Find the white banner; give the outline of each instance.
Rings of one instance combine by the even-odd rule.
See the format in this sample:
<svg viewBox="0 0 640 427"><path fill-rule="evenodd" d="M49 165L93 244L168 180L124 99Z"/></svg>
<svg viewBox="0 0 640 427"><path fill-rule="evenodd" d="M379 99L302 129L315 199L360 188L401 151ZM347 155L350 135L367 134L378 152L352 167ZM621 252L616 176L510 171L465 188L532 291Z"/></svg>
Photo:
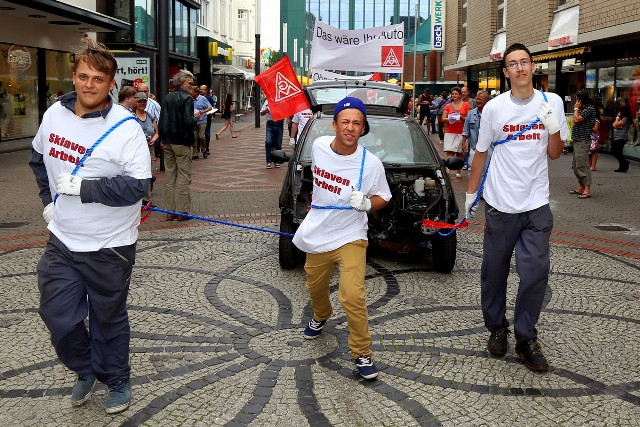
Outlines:
<svg viewBox="0 0 640 427"><path fill-rule="evenodd" d="M374 74L370 74L361 76L349 76L331 72L324 70L311 70L311 81L336 80L369 80Z"/></svg>
<svg viewBox="0 0 640 427"><path fill-rule="evenodd" d="M404 45L405 36L403 24L355 30L344 30L324 24L320 21L316 21L309 65L310 69L331 69L336 70L399 73L403 73Z"/></svg>
<svg viewBox="0 0 640 427"><path fill-rule="evenodd" d="M432 51L444 51L444 40L445 18L445 0L431 0L431 29Z"/></svg>

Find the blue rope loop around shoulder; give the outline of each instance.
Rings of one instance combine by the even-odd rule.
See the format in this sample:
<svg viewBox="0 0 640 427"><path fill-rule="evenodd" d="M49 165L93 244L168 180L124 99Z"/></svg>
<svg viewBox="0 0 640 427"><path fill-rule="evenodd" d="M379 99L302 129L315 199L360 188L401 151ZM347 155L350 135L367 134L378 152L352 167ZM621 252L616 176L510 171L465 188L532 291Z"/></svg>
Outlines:
<svg viewBox="0 0 640 427"><path fill-rule="evenodd" d="M523 129L506 139L499 141L495 142L492 144L494 147L514 140L524 133L529 130L541 120L537 116L536 119ZM482 177L480 186L477 192L476 197L472 205L472 208L476 206L482 196L484 189L489 169L489 165L491 161L490 159L486 166ZM545 102L548 102L548 99L544 91L540 90L540 94L541 93ZM467 219L466 216L461 220L463 221Z"/></svg>
<svg viewBox="0 0 640 427"><path fill-rule="evenodd" d="M314 209L337 210L350 210L354 207L346 205L338 206L333 205L326 206L322 206L311 204L311 208ZM363 152L360 169L359 174L359 180L358 184L357 191L361 191L364 168L367 149L363 145Z"/></svg>
<svg viewBox="0 0 640 427"><path fill-rule="evenodd" d="M132 115L122 119L116 123L109 129L87 150L83 156L79 161L70 175L74 176L82 166L85 161L92 153L99 144L111 133L118 127L127 120L138 119ZM54 198L54 205L59 195L57 193Z"/></svg>

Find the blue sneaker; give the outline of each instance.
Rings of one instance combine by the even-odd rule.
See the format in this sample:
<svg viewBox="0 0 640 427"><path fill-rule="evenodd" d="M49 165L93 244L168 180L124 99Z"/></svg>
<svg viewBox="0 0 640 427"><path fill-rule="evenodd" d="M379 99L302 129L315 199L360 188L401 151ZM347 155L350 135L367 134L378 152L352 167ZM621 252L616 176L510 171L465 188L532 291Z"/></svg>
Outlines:
<svg viewBox="0 0 640 427"><path fill-rule="evenodd" d="M109 389L105 405L106 412L110 414L121 412L128 408L131 402L131 389L130 378L120 380L113 384L109 385Z"/></svg>
<svg viewBox="0 0 640 427"><path fill-rule="evenodd" d="M79 375L77 381L72 390L71 398L71 402L72 406L79 406L85 403L91 396L93 390L97 381L95 374L88 374L86 375Z"/></svg>
<svg viewBox="0 0 640 427"><path fill-rule="evenodd" d="M322 329L326 323L326 320L318 322L313 317L309 322L304 331L304 339L314 339L318 337L322 333Z"/></svg>
<svg viewBox="0 0 640 427"><path fill-rule="evenodd" d="M378 369L374 364L372 360L371 356L364 356L364 355L354 360L359 373L363 378L368 379L375 379L378 375Z"/></svg>

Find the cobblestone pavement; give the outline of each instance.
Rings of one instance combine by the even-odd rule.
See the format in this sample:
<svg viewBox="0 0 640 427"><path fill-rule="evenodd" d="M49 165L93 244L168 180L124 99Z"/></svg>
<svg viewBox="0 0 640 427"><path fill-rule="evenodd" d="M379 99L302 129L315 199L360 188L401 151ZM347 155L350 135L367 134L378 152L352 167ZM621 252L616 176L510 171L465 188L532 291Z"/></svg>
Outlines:
<svg viewBox="0 0 640 427"><path fill-rule="evenodd" d="M166 222L156 212L142 225L129 300L133 402L122 414L106 415L103 408L107 388L100 385L91 400L80 408L71 408L68 397L75 378L57 360L37 310L36 264L42 252L46 234L35 184L26 163L28 152L0 154L0 180L5 195L0 226L0 425L116 425L389 426L436 425L537 426L640 425L640 364L637 350L640 339L640 229L637 198L639 170L635 163L627 176L612 173L614 160L602 155L594 180L593 199L579 200L567 193L576 184L566 155L552 166L552 205L555 217L550 283L538 329L551 369L546 373L534 373L522 365L515 354L513 336L506 357L496 358L486 352L486 333L479 306L479 281L482 246L482 214L458 238L458 260L451 275L432 272L428 258L408 260L375 252L368 260L366 282L375 361L382 372L376 381L360 380L348 353L345 316L337 299L337 281L332 281L331 294L334 312L321 337L311 342L302 339L302 330L311 314L302 268L284 272L278 267L277 235L200 221ZM286 168L265 170L263 149L264 127L256 129L246 120L238 126L239 139L227 137L215 142L212 157L194 161L193 214L278 230L277 194ZM512 315L517 283L515 270L510 277L507 314ZM162 175L159 171L153 199L162 201ZM454 181L461 198L467 180Z"/></svg>

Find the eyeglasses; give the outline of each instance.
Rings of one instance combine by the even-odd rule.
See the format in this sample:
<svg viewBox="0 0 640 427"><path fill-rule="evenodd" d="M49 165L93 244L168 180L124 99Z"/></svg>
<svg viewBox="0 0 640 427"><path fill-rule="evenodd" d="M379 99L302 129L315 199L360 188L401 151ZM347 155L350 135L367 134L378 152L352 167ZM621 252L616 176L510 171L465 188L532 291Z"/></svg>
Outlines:
<svg viewBox="0 0 640 427"><path fill-rule="evenodd" d="M512 69L515 70L518 66L519 65L524 68L528 67L532 62L533 61L527 60L522 60L519 62L513 61L506 64L507 67Z"/></svg>

